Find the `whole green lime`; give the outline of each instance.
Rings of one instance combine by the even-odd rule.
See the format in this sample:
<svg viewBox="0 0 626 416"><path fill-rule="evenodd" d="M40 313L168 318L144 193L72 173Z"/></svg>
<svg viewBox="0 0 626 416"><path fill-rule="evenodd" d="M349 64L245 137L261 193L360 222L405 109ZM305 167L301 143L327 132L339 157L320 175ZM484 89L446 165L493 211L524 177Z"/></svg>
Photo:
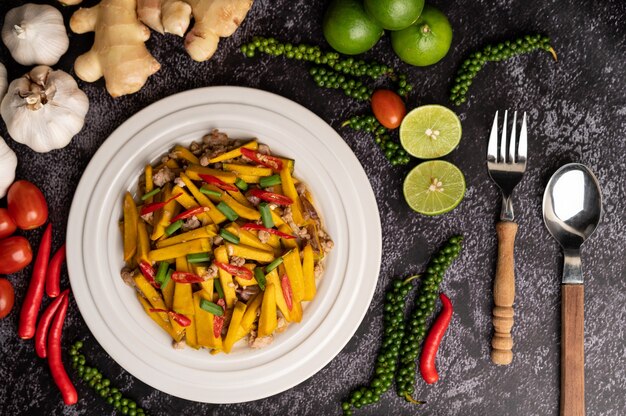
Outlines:
<svg viewBox="0 0 626 416"><path fill-rule="evenodd" d="M326 12L323 23L323 32L326 39L331 46L337 51L344 54L351 55L359 54L365 52L373 47L378 41L384 32L383 28L372 18L366 13L361 0L334 0L330 4Z"/></svg>
<svg viewBox="0 0 626 416"><path fill-rule="evenodd" d="M443 13L430 5L426 5L423 10L421 15L415 23L407 28L399 31L391 32L391 38L392 46L397 55L406 63L416 66L426 66L434 64L441 60L447 53L450 47L452 39L452 30L449 21Z"/></svg>
<svg viewBox="0 0 626 416"><path fill-rule="evenodd" d="M415 23L421 14L424 7L424 0L364 0L364 6L366 11L385 29L394 31L404 29Z"/></svg>

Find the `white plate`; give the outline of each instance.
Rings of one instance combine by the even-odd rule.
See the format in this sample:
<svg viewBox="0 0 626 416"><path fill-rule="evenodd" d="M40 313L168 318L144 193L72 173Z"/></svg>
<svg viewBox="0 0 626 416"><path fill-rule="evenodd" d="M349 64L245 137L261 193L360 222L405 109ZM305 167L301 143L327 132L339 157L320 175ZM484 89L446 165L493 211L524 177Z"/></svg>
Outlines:
<svg viewBox="0 0 626 416"><path fill-rule="evenodd" d="M250 401L276 394L292 387L312 376L338 354L355 332L368 308L377 283L381 252L381 232L379 215L374 195L366 175L355 156L337 133L316 115L292 101L263 91L234 87L213 87L189 91L166 98L139 112L119 127L98 150L85 171L77 189L69 216L67 233L68 265L72 290L84 319L98 341L111 357L137 378L157 389L172 395L199 402L226 403ZM295 172L311 189L328 231L336 245L328 258L326 271L318 286L318 293L314 300L306 305L302 322L275 337L274 343L265 349L251 350L241 345L230 354L209 355L206 350L173 350L168 336L144 314L133 290L124 284L119 275L123 262L121 238L118 227L124 191L133 190L145 164L156 161L175 144L198 140L212 128L219 128L235 138L257 137L276 153L296 160Z"/></svg>

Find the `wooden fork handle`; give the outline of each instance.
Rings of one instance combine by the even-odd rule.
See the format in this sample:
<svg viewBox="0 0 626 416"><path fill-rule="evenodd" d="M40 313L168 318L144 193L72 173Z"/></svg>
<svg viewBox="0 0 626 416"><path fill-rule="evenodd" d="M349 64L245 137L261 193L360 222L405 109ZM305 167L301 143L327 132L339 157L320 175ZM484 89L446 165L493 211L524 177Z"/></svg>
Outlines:
<svg viewBox="0 0 626 416"><path fill-rule="evenodd" d="M585 416L584 385L584 290L582 284L563 284L562 288L561 335L561 383L560 416Z"/></svg>
<svg viewBox="0 0 626 416"><path fill-rule="evenodd" d="M499 365L509 365L513 359L511 330L514 322L513 318L514 314L513 306L515 294L514 261L514 246L518 225L511 221L501 221L496 224L496 230L498 238L498 254L493 293L494 299L494 304L492 320L494 332L491 344L492 348L491 357L493 363Z"/></svg>

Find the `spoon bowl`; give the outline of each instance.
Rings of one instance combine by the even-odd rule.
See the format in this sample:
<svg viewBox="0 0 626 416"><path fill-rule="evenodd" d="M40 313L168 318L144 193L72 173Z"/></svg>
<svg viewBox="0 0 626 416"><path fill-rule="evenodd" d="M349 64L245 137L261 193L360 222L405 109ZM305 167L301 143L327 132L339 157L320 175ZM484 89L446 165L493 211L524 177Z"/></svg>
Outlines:
<svg viewBox="0 0 626 416"><path fill-rule="evenodd" d="M578 163L572 163L563 166L554 173L547 185L543 200L543 217L547 229L563 248L566 258L571 255L579 257L579 250L584 241L593 233L601 219L602 211L602 198L598 180L588 167ZM565 266L563 283L582 283L582 273L577 276L567 276L567 264ZM581 281L566 281L567 277L578 279Z"/></svg>

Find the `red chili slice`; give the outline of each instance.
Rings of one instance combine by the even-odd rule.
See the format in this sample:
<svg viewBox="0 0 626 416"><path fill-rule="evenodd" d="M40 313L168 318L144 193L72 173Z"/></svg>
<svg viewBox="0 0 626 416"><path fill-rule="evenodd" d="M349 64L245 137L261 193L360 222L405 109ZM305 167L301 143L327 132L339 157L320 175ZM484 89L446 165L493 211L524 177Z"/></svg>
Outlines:
<svg viewBox="0 0 626 416"><path fill-rule="evenodd" d="M221 316L214 316L213 330L213 334L215 338L217 338L221 336L221 334L224 322L224 317L223 315ZM218 305L222 307L224 311L226 306L224 299L219 299L217 302Z"/></svg>
<svg viewBox="0 0 626 416"><path fill-rule="evenodd" d="M244 267L236 266L231 264L214 261L215 265L228 273L236 276L246 280L250 280L254 277L252 271Z"/></svg>
<svg viewBox="0 0 626 416"><path fill-rule="evenodd" d="M285 239L295 239L296 237L292 235L288 234L272 228L267 228L259 224L253 223L247 223L242 226L241 225L241 229L248 230L256 230L265 231L269 233L273 234Z"/></svg>
<svg viewBox="0 0 626 416"><path fill-rule="evenodd" d="M180 193L176 195L163 202L159 202L147 204L143 205L142 210L141 208L140 215L142 216L156 211L164 207L165 205L181 196L183 194L181 193Z"/></svg>
<svg viewBox="0 0 626 416"><path fill-rule="evenodd" d="M205 174L198 174L199 177L205 182L209 184L212 184L223 190L229 191L233 191L237 192L238 188L234 185L225 183L225 182L218 178L214 176Z"/></svg>
<svg viewBox="0 0 626 416"><path fill-rule="evenodd" d="M184 315L174 312L174 311L156 308L151 308L150 311L152 312L167 313L170 318L180 325L180 326L185 327L189 326L191 324L191 320L187 317Z"/></svg>
<svg viewBox="0 0 626 416"><path fill-rule="evenodd" d="M287 275L283 275L281 278L281 286L284 298L287 306L290 311L292 310L293 304L293 294L289 279Z"/></svg>
<svg viewBox="0 0 626 416"><path fill-rule="evenodd" d="M172 273L171 279L176 282L179 283L198 283L205 282L203 278L195 274L186 272L181 272L175 271L177 272Z"/></svg>
<svg viewBox="0 0 626 416"><path fill-rule="evenodd" d="M139 268L142 274L151 285L156 288L160 288L160 286L156 281L155 279L156 273L154 269L151 265L151 264L144 260L142 260L139 264Z"/></svg>
<svg viewBox="0 0 626 416"><path fill-rule="evenodd" d="M283 168L283 161L279 158L272 156L263 154L247 148L242 148L241 151L242 155L251 160L257 163L272 169L275 171L281 171Z"/></svg>
<svg viewBox="0 0 626 416"><path fill-rule="evenodd" d="M268 202L275 203L279 205L291 205L294 203L292 199L286 196L263 190L255 188L255 189L250 190L250 194L263 200Z"/></svg>
<svg viewBox="0 0 626 416"><path fill-rule="evenodd" d="M179 220L186 219L191 217L196 216L209 211L211 209L207 207L195 207L197 208L192 208L183 212L171 219L171 223L173 223Z"/></svg>

